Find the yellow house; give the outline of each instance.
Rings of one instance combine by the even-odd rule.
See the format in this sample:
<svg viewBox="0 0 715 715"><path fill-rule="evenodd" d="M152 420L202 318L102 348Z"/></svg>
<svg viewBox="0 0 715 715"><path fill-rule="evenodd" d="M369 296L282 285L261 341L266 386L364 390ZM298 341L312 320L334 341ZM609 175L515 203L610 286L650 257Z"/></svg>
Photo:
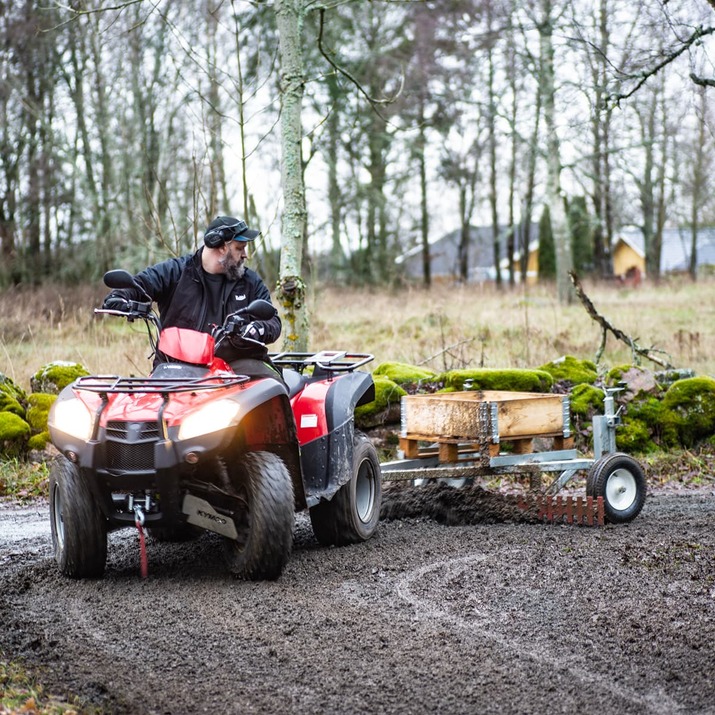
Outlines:
<svg viewBox="0 0 715 715"><path fill-rule="evenodd" d="M643 277L645 276L646 268L645 257L642 244L630 237L619 236L616 240L612 249L612 257L613 271L614 275L624 277L629 271L633 272L633 269L637 269Z"/></svg>
<svg viewBox="0 0 715 715"><path fill-rule="evenodd" d="M624 278L631 276L636 273L641 277L645 276L645 258L642 248L638 243L637 237L619 237L613 245L612 254L612 261L614 276ZM533 286L538 280L539 257L538 252L539 248L538 241L530 243L527 265L526 283ZM514 269L517 282L521 282L520 255L515 253L514 260ZM503 274L508 270L508 259L503 259L500 264Z"/></svg>
<svg viewBox="0 0 715 715"><path fill-rule="evenodd" d="M538 280L538 251L539 245L538 241L532 241L529 246L528 253L526 279L527 285L535 285ZM513 261L513 265L516 283L520 283L522 279L521 272L520 257L520 253L515 253ZM503 276L508 272L509 266L508 258L501 259L500 266Z"/></svg>

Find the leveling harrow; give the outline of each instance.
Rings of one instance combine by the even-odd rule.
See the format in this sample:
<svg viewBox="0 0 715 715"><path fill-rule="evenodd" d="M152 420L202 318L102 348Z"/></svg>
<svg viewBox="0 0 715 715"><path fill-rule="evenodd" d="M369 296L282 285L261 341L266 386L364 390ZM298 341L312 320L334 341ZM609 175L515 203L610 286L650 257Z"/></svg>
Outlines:
<svg viewBox="0 0 715 715"><path fill-rule="evenodd" d="M594 458L585 457L574 448L570 425L570 399L561 395L496 391L470 391L439 394L403 396L401 407L400 459L381 464L383 481L398 480L461 480L512 474L529 477L529 493L506 498L522 511L530 513L541 521L582 524L627 523L640 513L646 498L646 479L640 464L630 456L616 451L615 429L621 422L619 411L615 409L614 395L622 388L609 388L605 390L604 413L593 418ZM580 472L586 472L586 497L556 496ZM536 440L551 442L551 450L535 451ZM541 477L553 473L555 477L544 490Z"/></svg>

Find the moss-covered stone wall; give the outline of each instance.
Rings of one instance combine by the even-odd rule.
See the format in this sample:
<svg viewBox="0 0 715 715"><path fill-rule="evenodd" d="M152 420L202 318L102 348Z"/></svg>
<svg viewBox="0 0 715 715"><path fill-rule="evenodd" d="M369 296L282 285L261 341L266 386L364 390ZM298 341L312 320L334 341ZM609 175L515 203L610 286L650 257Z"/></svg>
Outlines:
<svg viewBox="0 0 715 715"><path fill-rule="evenodd" d="M47 423L49 409L60 391L79 377L90 374L81 364L57 361L44 366L33 375L30 381L32 392L28 394L10 378L0 373L0 458L20 458L32 451L45 449L49 438Z"/></svg>
<svg viewBox="0 0 715 715"><path fill-rule="evenodd" d="M455 370L440 374L404 363L389 362L378 365L374 371L377 396L375 402L362 406L356 414L356 426L363 428L392 424L399 426L399 397L403 394L432 393L442 391L489 390L568 393L571 397L571 416L577 447L586 452L592 448L592 422L594 415L603 414L606 387L621 386L615 398L622 425L616 431L617 449L630 453L645 453L659 449L688 448L704 441L715 443L715 379L708 377L682 377L658 374L636 365L618 365L602 375L593 362L567 355L535 369L477 369Z"/></svg>
<svg viewBox="0 0 715 715"><path fill-rule="evenodd" d="M616 434L618 449L630 453L645 453L659 449L690 448L705 441L715 444L715 378L704 376L689 376L686 371L667 376L649 371L640 366L620 365L601 375L593 362L566 356L533 369L466 369L437 373L422 367L399 362L388 362L378 365L373 372L376 394L375 401L357 408L355 417L358 428L367 429L388 425L398 427L400 422L400 400L403 395L445 391L482 390L570 393L572 424L578 447L587 452L591 447L593 416L604 412L604 388L619 385L623 388L616 398L622 423ZM61 390L80 376L90 374L81 364L57 361L41 367L31 378L32 393L27 394L10 378L0 373L0 458L22 457L31 451L44 449L48 441L47 418L50 407Z"/></svg>

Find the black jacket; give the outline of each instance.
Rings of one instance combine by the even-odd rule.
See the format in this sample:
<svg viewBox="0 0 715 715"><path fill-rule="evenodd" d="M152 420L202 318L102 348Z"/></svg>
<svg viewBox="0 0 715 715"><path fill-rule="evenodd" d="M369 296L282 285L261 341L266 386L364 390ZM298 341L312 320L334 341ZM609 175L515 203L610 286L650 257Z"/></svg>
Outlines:
<svg viewBox="0 0 715 715"><path fill-rule="evenodd" d="M163 328L175 326L211 333L211 326L207 320L207 291L205 274L201 262L202 248L193 254L167 260L147 268L136 275L136 279L157 304ZM244 276L236 282L225 279L222 321L229 314L248 305L251 301L258 298L270 301L270 293L258 274L247 268ZM280 319L277 315L269 321L255 321L263 326L265 331L263 340L266 344L274 342L279 338L282 326ZM136 289L114 289L109 295L139 301L146 300Z"/></svg>

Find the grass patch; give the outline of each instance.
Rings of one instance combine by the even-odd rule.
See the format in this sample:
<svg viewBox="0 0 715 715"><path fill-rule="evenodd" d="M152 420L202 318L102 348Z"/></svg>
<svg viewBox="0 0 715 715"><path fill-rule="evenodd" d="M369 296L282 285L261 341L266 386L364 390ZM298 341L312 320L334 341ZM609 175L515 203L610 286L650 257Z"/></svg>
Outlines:
<svg viewBox="0 0 715 715"><path fill-rule="evenodd" d="M706 443L695 449L671 450L667 452L658 452L651 455L639 456L646 470L650 484L662 487L669 485L676 485L683 490L715 487L715 447Z"/></svg>
<svg viewBox="0 0 715 715"><path fill-rule="evenodd" d="M99 711L93 708L89 709L80 706L78 699L74 698L72 702L46 692L45 690L21 663L9 660L0 651L0 715L18 715L22 714L41 715L98 715Z"/></svg>
<svg viewBox="0 0 715 715"><path fill-rule="evenodd" d="M310 349L348 349L375 354L375 365L385 362L401 362L440 372L470 368L531 369L570 354L581 360L594 360L601 341L601 330L578 301L566 306L558 304L553 286L545 285L498 290L493 285L435 285L429 290L414 287L393 291L377 288L371 291L341 287L315 286L309 298L311 317ZM660 349L676 367L693 369L698 375L715 375L715 290L715 281L707 279L695 283L665 279L658 287L646 283L637 290L627 291L606 283L585 282L584 287L597 310L614 325L642 345ZM630 347L609 334L599 371L606 371L615 365L630 364L635 360ZM644 358L641 365L654 371L661 368Z"/></svg>
<svg viewBox="0 0 715 715"><path fill-rule="evenodd" d="M15 459L9 460L0 460L0 497L7 497L22 502L31 500L38 497L49 497L49 468L46 462L31 462Z"/></svg>

